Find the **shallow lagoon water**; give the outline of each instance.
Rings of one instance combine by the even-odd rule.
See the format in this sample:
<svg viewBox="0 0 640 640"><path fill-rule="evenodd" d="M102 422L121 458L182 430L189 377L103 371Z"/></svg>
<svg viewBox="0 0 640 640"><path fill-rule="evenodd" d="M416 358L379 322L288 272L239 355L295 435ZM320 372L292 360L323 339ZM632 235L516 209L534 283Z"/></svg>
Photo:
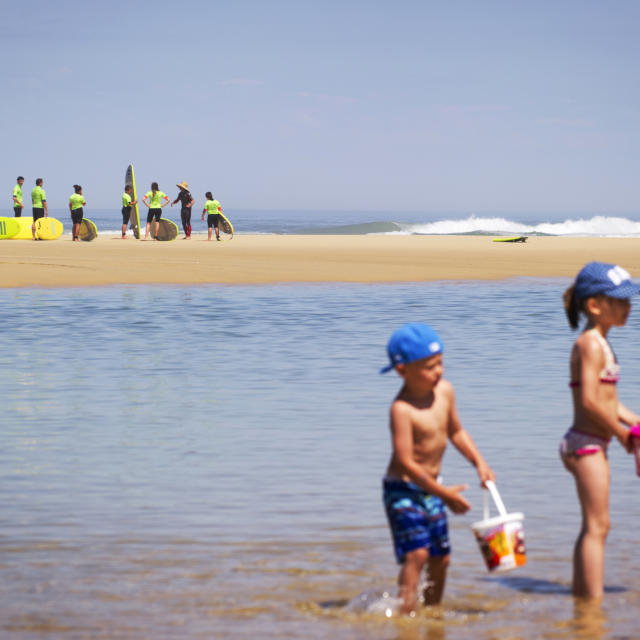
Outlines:
<svg viewBox="0 0 640 640"><path fill-rule="evenodd" d="M0 635L16 638L375 638L395 640L485 638L629 638L637 636L634 608L640 594L635 548L638 506L630 497L638 487L633 461L613 442L611 449L613 526L607 550L606 597L601 609L579 607L570 595L570 558L580 519L573 484L557 457L557 443L571 420L567 359L573 337L559 302L565 280L522 279L504 282L379 285L302 285L243 287L125 287L1 290L5 332L0 379L4 395L0 457ZM355 612L345 605L366 591L372 598L393 587L397 574L380 497L380 482L389 454L387 408L400 383L395 374L377 374L386 359L384 346L393 329L408 320L430 322L444 339L446 376L455 384L462 420L497 473L499 487L509 510L524 512L529 564L502 577L487 574L468 526L481 517L481 493L473 470L453 449L445 455L444 482L467 482L474 509L463 517L451 516L453 556L443 607L408 620ZM622 364L621 400L634 407L640 380L639 313L632 314L627 328L614 330L610 338Z"/></svg>

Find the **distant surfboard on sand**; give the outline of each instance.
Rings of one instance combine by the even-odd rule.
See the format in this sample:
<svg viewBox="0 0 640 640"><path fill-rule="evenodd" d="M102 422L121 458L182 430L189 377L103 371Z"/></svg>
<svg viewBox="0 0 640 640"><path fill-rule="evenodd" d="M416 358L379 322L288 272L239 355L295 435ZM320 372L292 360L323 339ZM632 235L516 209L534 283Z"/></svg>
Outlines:
<svg viewBox="0 0 640 640"><path fill-rule="evenodd" d="M508 242L515 243L519 242L522 243L526 242L527 238L527 236L520 236L518 237L493 238L493 242Z"/></svg>
<svg viewBox="0 0 640 640"><path fill-rule="evenodd" d="M83 218L79 230L79 238L83 241L91 241L95 239L98 235L98 231L96 226L94 222L87 218Z"/></svg>
<svg viewBox="0 0 640 640"><path fill-rule="evenodd" d="M162 218L157 222L153 222L151 225L151 234L158 241L171 241L176 239L179 234L179 229L175 222L168 219Z"/></svg>

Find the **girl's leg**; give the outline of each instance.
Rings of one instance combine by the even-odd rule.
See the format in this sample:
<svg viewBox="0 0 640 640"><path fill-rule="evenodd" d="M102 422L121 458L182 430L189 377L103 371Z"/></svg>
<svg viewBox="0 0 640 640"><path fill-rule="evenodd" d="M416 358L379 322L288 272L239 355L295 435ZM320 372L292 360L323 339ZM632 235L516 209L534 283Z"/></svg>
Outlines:
<svg viewBox="0 0 640 640"><path fill-rule="evenodd" d="M582 527L575 545L574 556L573 592L575 596L595 599L602 597L604 589L604 566L605 544L610 525L609 516L609 487L610 477L608 461L603 452L587 455L566 457L565 464L575 477L576 487L582 510Z"/></svg>
<svg viewBox="0 0 640 640"><path fill-rule="evenodd" d="M151 224L150 222L147 222L145 229L145 240L148 238Z"/></svg>
<svg viewBox="0 0 640 640"><path fill-rule="evenodd" d="M219 240L220 238L219 233L219 229L220 228L216 227L215 228L216 239Z"/></svg>
<svg viewBox="0 0 640 640"><path fill-rule="evenodd" d="M398 576L398 596L403 599L402 613L408 614L415 610L417 601L417 589L421 573L424 566L428 559L428 550L425 548L420 548L407 554Z"/></svg>
<svg viewBox="0 0 640 640"><path fill-rule="evenodd" d="M445 585L447 569L449 564L450 555L444 556L435 556L429 558L428 569L428 585L424 591L425 605L435 605L441 603Z"/></svg>
<svg viewBox="0 0 640 640"><path fill-rule="evenodd" d="M125 224L123 224L122 227L122 237L123 239L126 238L127 225Z"/></svg>

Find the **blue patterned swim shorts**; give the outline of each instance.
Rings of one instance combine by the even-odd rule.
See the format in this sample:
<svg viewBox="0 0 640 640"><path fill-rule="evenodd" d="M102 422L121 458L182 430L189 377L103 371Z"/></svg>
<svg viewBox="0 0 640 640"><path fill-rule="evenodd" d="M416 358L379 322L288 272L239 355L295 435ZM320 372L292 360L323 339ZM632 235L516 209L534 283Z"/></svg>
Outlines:
<svg viewBox="0 0 640 640"><path fill-rule="evenodd" d="M447 517L444 502L438 497L427 494L419 487L413 483L395 479L383 478L383 499L387 516L392 533L395 553L398 563L402 564L407 553L420 548L426 548L431 556L444 556L450 553Z"/></svg>

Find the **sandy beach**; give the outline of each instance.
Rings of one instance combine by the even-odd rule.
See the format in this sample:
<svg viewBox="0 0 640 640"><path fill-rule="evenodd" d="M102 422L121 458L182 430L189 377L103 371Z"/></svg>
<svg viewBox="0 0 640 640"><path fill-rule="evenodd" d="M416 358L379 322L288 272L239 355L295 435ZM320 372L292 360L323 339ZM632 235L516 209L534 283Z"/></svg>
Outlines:
<svg viewBox="0 0 640 640"><path fill-rule="evenodd" d="M5 240L0 245L0 268L2 287L111 285L116 284L194 284L201 283L246 284L300 282L401 282L447 280L492 280L520 276L545 277L572 277L585 262L596 260L619 263L634 276L640 276L640 240L631 238L580 238L532 237L525 243L495 243L487 236L355 236L239 235L229 242L209 242L195 235L190 241L158 242L141 242L131 238L124 241L117 236L101 236L91 243L74 243L66 236L56 241Z"/></svg>

